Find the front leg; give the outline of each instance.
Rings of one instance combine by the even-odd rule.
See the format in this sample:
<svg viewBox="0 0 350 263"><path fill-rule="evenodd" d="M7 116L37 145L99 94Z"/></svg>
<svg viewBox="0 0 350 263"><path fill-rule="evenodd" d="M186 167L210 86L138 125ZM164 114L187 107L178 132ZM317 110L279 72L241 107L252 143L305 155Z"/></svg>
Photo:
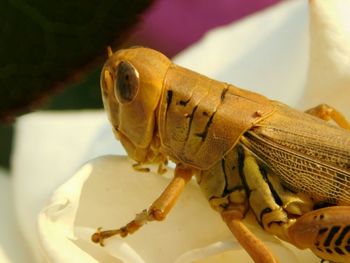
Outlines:
<svg viewBox="0 0 350 263"><path fill-rule="evenodd" d="M289 229L289 235L293 244L302 249L310 248L318 257L328 260L331 262L336 262L343 263L350 262L350 221L349 217L350 213L350 206L335 206L320 209L307 213L299 218Z"/></svg>
<svg viewBox="0 0 350 263"><path fill-rule="evenodd" d="M124 237L135 232L141 227L148 222L153 221L160 221L164 219L174 205L181 194L185 186L196 172L192 169L178 165L175 170L174 177L167 187L159 197L152 204L149 208L142 211L141 213L137 214L135 218L124 226L118 229L102 231L100 231L100 227L97 232L93 234L91 238L93 242L98 243L103 247L104 240L110 237L117 235Z"/></svg>

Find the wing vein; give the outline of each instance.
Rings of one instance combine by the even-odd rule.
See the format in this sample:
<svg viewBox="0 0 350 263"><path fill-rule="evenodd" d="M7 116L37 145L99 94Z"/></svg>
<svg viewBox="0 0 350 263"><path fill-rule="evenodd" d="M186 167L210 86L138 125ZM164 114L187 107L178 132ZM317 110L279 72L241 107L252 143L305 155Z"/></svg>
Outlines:
<svg viewBox="0 0 350 263"><path fill-rule="evenodd" d="M339 202L346 203L350 203L350 171L337 166L322 159L319 159L314 156L305 154L305 153L281 143L284 137L278 141L263 135L255 133L254 131L247 131L242 139L242 144L250 150L264 162L277 174L281 176L282 182L294 190L305 192L315 197L323 199L334 203ZM292 145L292 142L288 141L287 144ZM301 147L301 142L296 146Z"/></svg>

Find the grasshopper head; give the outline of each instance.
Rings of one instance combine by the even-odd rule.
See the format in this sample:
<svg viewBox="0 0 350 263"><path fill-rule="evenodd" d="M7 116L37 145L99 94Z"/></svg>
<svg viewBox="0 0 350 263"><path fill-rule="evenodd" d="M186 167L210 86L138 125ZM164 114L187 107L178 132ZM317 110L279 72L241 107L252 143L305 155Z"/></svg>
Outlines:
<svg viewBox="0 0 350 263"><path fill-rule="evenodd" d="M101 88L104 106L108 114L109 119L113 127L115 136L120 140L130 157L135 160L142 163L155 161L156 155L154 148L159 148L159 139L157 135L156 112L162 92L163 81L168 68L171 63L169 59L160 53L150 49L139 47L134 48L125 49L109 54L109 58L102 69L101 78Z"/></svg>

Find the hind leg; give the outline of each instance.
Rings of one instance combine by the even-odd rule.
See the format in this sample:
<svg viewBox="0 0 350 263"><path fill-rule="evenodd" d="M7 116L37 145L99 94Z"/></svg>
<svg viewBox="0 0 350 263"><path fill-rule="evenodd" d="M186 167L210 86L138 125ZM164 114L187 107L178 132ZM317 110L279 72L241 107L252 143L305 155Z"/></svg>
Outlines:
<svg viewBox="0 0 350 263"><path fill-rule="evenodd" d="M338 124L341 127L345 129L350 130L350 124L348 120L338 111L334 108L326 104L321 104L317 106L306 111L305 112L327 121L332 120Z"/></svg>
<svg viewBox="0 0 350 263"><path fill-rule="evenodd" d="M289 229L289 236L294 245L302 249L310 248L318 257L334 262L350 262L350 206L334 206L320 209L307 213L299 218Z"/></svg>

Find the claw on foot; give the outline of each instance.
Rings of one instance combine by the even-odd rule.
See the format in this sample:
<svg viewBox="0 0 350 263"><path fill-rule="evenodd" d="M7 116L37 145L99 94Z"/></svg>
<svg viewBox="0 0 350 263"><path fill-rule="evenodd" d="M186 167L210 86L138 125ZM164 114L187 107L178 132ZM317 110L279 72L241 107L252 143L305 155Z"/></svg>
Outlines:
<svg viewBox="0 0 350 263"><path fill-rule="evenodd" d="M103 229L100 226L97 230L91 237L92 242L101 244L100 245L100 246L104 246L104 240L110 237L115 235L119 235L122 237L124 237L128 235L128 232L126 228L125 227L115 230L100 231Z"/></svg>
<svg viewBox="0 0 350 263"><path fill-rule="evenodd" d="M140 213L136 215L135 219L131 221L123 227L122 227L118 229L101 231L101 227L97 229L97 230L91 237L92 242L97 243L98 243L102 246L104 246L104 240L113 236L118 235L122 237L126 237L128 235L133 233L149 221L153 221L155 218L152 210L150 213L145 209Z"/></svg>
<svg viewBox="0 0 350 263"><path fill-rule="evenodd" d="M104 242L103 242L104 240L102 236L101 235L101 229L103 228L99 227L97 230L91 237L92 242L97 243L101 244L100 245L100 246L104 246Z"/></svg>

